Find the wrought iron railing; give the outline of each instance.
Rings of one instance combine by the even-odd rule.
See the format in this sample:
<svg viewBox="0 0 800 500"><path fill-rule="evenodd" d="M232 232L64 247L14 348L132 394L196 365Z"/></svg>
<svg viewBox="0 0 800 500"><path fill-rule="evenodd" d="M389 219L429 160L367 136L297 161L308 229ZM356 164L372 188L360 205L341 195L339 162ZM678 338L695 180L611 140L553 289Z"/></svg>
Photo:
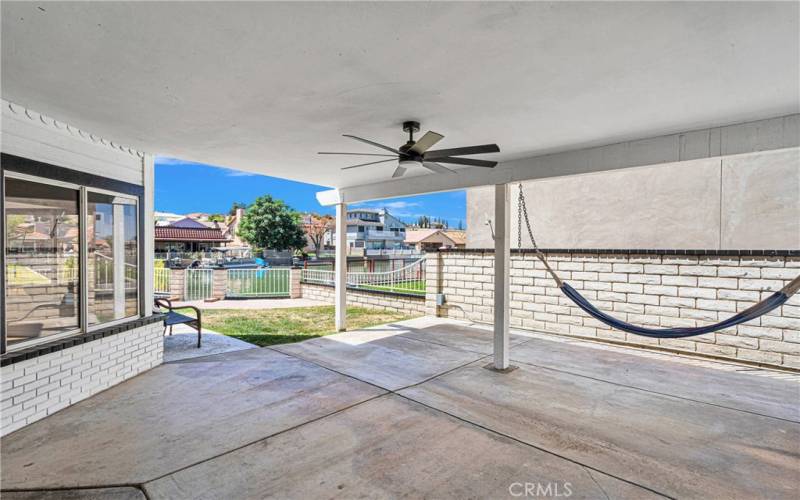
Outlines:
<svg viewBox="0 0 800 500"><path fill-rule="evenodd" d="M205 269L200 268L196 269L185 269L185 290L184 295L186 301L209 299L213 297L213 269Z"/></svg>
<svg viewBox="0 0 800 500"><path fill-rule="evenodd" d="M398 293L402 293L418 295L424 295L426 290L425 273L425 257L399 269L383 272L347 272L347 286L351 288ZM301 280L306 283L315 284L334 285L335 272L331 270L303 269L301 276Z"/></svg>
<svg viewBox="0 0 800 500"><path fill-rule="evenodd" d="M232 269L227 271L227 282L226 297L290 297L290 276L291 270L287 268L266 268L264 269Z"/></svg>

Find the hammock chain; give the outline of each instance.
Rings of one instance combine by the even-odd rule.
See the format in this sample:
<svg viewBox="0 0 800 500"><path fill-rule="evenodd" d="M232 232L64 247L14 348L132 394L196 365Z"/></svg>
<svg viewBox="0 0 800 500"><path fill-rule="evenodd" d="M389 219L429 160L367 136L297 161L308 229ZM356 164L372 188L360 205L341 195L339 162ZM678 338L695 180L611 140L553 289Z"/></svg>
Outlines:
<svg viewBox="0 0 800 500"><path fill-rule="evenodd" d="M548 263L543 253L539 248L534 237L526 205L522 183L519 183L518 208L518 248L522 249L522 225L523 217L534 250L538 258L544 265L546 269L553 278L560 289L563 283L559 276L554 272Z"/></svg>

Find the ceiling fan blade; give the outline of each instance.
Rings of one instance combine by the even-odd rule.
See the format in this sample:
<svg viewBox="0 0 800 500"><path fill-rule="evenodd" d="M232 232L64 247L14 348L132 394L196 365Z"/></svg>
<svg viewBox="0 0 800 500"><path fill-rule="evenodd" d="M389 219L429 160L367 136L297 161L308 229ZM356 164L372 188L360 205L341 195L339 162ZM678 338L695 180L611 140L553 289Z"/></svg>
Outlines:
<svg viewBox="0 0 800 500"><path fill-rule="evenodd" d="M499 152L500 150L496 144L486 144L488 145L483 145L467 147L447 149L429 151L424 154L424 158L427 160L432 160L444 157L455 156L468 155Z"/></svg>
<svg viewBox="0 0 800 500"><path fill-rule="evenodd" d="M495 161L482 160L465 158L444 157L442 158L437 158L437 162L472 166L476 167L493 168L499 163Z"/></svg>
<svg viewBox="0 0 800 500"><path fill-rule="evenodd" d="M451 174L455 173L455 171L441 165L437 163L429 162L422 162L422 166L436 173L443 174Z"/></svg>
<svg viewBox="0 0 800 500"><path fill-rule="evenodd" d="M341 152L319 152L316 154L323 155L349 155L368 156L391 157L397 157L398 155L385 154L369 153L363 153Z"/></svg>
<svg viewBox="0 0 800 500"><path fill-rule="evenodd" d="M428 131L409 149L415 152L421 154L440 141L444 136L435 132Z"/></svg>
<svg viewBox="0 0 800 500"><path fill-rule="evenodd" d="M398 166L392 175L392 178L397 178L402 177L405 173L407 169L405 167L399 166Z"/></svg>
<svg viewBox="0 0 800 500"><path fill-rule="evenodd" d="M353 135L343 134L344 137L347 137L382 149L392 152L396 154L401 154L398 150L385 145L355 136Z"/></svg>
<svg viewBox="0 0 800 500"><path fill-rule="evenodd" d="M340 170L345 170L360 167L376 164L381 163L393 161L398 161L394 158L390 158L392 159L383 160L372 162L354 165L346 167L344 167Z"/></svg>

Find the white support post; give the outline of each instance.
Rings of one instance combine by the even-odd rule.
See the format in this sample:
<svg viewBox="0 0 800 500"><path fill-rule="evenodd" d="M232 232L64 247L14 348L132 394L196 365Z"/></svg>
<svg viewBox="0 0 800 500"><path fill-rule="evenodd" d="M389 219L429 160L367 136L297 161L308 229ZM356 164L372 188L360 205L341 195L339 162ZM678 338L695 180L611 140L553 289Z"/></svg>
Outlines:
<svg viewBox="0 0 800 500"><path fill-rule="evenodd" d="M509 299L510 293L509 285L510 263L510 201L508 184L496 184L495 189L495 218L494 255L495 259L494 274L494 369L504 371L509 369L509 341L510 307Z"/></svg>
<svg viewBox="0 0 800 500"><path fill-rule="evenodd" d="M346 327L347 259L347 208L345 203L337 203L336 208L335 249L335 326L337 331L344 331Z"/></svg>
<svg viewBox="0 0 800 500"><path fill-rule="evenodd" d="M143 268L138 271L142 284L143 294L140 300L141 315L146 316L152 315L154 292L154 156L150 154L145 154L142 160L143 168L144 204L143 208L144 220L140 222L143 232L138 237L142 239L144 252L143 259L139 261L143 263Z"/></svg>

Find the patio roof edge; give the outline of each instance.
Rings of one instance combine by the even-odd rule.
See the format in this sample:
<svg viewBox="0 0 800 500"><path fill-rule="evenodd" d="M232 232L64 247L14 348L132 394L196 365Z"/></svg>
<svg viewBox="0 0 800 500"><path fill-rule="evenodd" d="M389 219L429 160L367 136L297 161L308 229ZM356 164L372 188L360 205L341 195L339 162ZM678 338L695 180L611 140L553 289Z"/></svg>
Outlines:
<svg viewBox="0 0 800 500"><path fill-rule="evenodd" d="M696 130L595 147L525 158L501 163L494 169L469 168L459 170L455 175L426 175L334 189L317 193L317 199L324 206L340 203L349 203L463 189L472 187L588 173L750 153L800 147L800 114L791 114L774 118L712 128Z"/></svg>

